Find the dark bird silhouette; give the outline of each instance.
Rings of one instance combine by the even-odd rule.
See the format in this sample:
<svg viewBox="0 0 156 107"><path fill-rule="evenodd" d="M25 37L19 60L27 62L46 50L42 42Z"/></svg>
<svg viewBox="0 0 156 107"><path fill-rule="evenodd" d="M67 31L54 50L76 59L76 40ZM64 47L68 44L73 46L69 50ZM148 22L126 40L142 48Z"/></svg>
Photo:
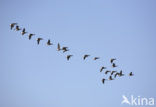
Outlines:
<svg viewBox="0 0 156 107"><path fill-rule="evenodd" d="M109 72L111 73L111 71L108 71L109 70L105 71L105 75L106 74Z"/></svg>
<svg viewBox="0 0 156 107"><path fill-rule="evenodd" d="M27 33L25 30L25 29L24 27L21 33L23 35Z"/></svg>
<svg viewBox="0 0 156 107"><path fill-rule="evenodd" d="M50 42L50 38L47 43L47 45L54 45Z"/></svg>
<svg viewBox="0 0 156 107"><path fill-rule="evenodd" d="M61 49L60 44L58 42L57 49L59 52Z"/></svg>
<svg viewBox="0 0 156 107"><path fill-rule="evenodd" d="M90 56L91 55L86 55L88 54L84 55L83 59L85 60L86 58Z"/></svg>
<svg viewBox="0 0 156 107"><path fill-rule="evenodd" d="M102 81L103 85L105 83L106 79L103 78Z"/></svg>
<svg viewBox="0 0 156 107"><path fill-rule="evenodd" d="M44 39L42 38L38 38L37 40L37 44L38 44L41 42L39 41Z"/></svg>
<svg viewBox="0 0 156 107"><path fill-rule="evenodd" d="M67 60L68 60L74 55L67 55Z"/></svg>
<svg viewBox="0 0 156 107"><path fill-rule="evenodd" d="M99 59L99 57L94 57L94 61L95 60Z"/></svg>
<svg viewBox="0 0 156 107"><path fill-rule="evenodd" d="M13 29L16 24L17 26L17 23L11 23L10 26L11 31Z"/></svg>
<svg viewBox="0 0 156 107"><path fill-rule="evenodd" d="M115 79L117 76L117 75L120 76L120 73L116 73L114 76Z"/></svg>
<svg viewBox="0 0 156 107"><path fill-rule="evenodd" d="M114 59L115 60L117 59L113 58L109 61L112 63L113 63Z"/></svg>
<svg viewBox="0 0 156 107"><path fill-rule="evenodd" d="M129 74L129 76L133 76L134 75L131 71Z"/></svg>
<svg viewBox="0 0 156 107"><path fill-rule="evenodd" d="M105 69L107 68L103 66L102 66L100 70L100 72L101 72Z"/></svg>
<svg viewBox="0 0 156 107"><path fill-rule="evenodd" d="M113 68L117 67L117 66L114 62L112 65Z"/></svg>
<svg viewBox="0 0 156 107"><path fill-rule="evenodd" d="M109 80L113 80L112 76L109 76Z"/></svg>
<svg viewBox="0 0 156 107"><path fill-rule="evenodd" d="M111 74L112 75L116 72L118 71L112 71Z"/></svg>
<svg viewBox="0 0 156 107"><path fill-rule="evenodd" d="M28 37L29 35L29 41L32 37L33 36L36 34L29 34Z"/></svg>
<svg viewBox="0 0 156 107"><path fill-rule="evenodd" d="M119 76L124 76L122 69L119 74Z"/></svg>
<svg viewBox="0 0 156 107"><path fill-rule="evenodd" d="M63 52L63 53L69 51L68 47L64 47L62 48Z"/></svg>
<svg viewBox="0 0 156 107"><path fill-rule="evenodd" d="M17 31L21 30L17 24L16 28L16 32Z"/></svg>

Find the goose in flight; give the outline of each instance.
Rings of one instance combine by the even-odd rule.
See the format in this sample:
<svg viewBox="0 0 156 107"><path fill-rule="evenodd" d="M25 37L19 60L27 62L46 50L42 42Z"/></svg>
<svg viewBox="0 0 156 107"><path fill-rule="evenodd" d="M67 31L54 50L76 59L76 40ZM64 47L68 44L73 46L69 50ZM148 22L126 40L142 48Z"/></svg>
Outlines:
<svg viewBox="0 0 156 107"><path fill-rule="evenodd" d="M117 76L117 75L120 76L120 73L116 73L114 76L115 79Z"/></svg>
<svg viewBox="0 0 156 107"><path fill-rule="evenodd" d="M122 69L119 74L119 76L124 76Z"/></svg>
<svg viewBox="0 0 156 107"><path fill-rule="evenodd" d="M113 80L112 76L109 76L109 80Z"/></svg>
<svg viewBox="0 0 156 107"><path fill-rule="evenodd" d="M112 65L113 68L117 67L117 66L114 62Z"/></svg>
<svg viewBox="0 0 156 107"><path fill-rule="evenodd" d="M63 52L63 53L69 51L68 47L64 47L62 48Z"/></svg>
<svg viewBox="0 0 156 107"><path fill-rule="evenodd" d="M112 71L111 74L112 75L116 72L118 71Z"/></svg>
<svg viewBox="0 0 156 107"><path fill-rule="evenodd" d="M24 27L21 33L23 35L27 33L25 30L25 29Z"/></svg>
<svg viewBox="0 0 156 107"><path fill-rule="evenodd" d="M16 24L17 26L17 23L11 23L10 26L11 31L13 29Z"/></svg>
<svg viewBox="0 0 156 107"><path fill-rule="evenodd" d="M40 42L40 40L43 40L43 38L38 38L37 41L38 46Z"/></svg>
<svg viewBox="0 0 156 107"><path fill-rule="evenodd" d="M111 71L108 71L109 70L105 71L105 75L106 74L109 72L111 73Z"/></svg>
<svg viewBox="0 0 156 107"><path fill-rule="evenodd" d="M100 70L100 72L101 72L105 69L107 68L103 66L102 66Z"/></svg>
<svg viewBox="0 0 156 107"><path fill-rule="evenodd" d="M102 81L103 85L105 83L106 79L103 78Z"/></svg>
<svg viewBox="0 0 156 107"><path fill-rule="evenodd" d="M67 55L67 60L68 60L74 55Z"/></svg>
<svg viewBox="0 0 156 107"><path fill-rule="evenodd" d="M85 60L86 58L90 56L91 55L86 55L88 54L84 55L83 59Z"/></svg>
<svg viewBox="0 0 156 107"><path fill-rule="evenodd" d="M33 36L36 34L29 34L28 37L29 35L29 41L32 37Z"/></svg>
<svg viewBox="0 0 156 107"><path fill-rule="evenodd" d="M60 44L58 42L57 49L59 52L61 49Z"/></svg>
<svg viewBox="0 0 156 107"><path fill-rule="evenodd" d="M109 61L112 63L113 63L114 59L115 60L117 59L113 58Z"/></svg>
<svg viewBox="0 0 156 107"><path fill-rule="evenodd" d="M99 59L99 57L94 57L94 61L95 60Z"/></svg>
<svg viewBox="0 0 156 107"><path fill-rule="evenodd" d="M133 76L134 75L131 71L129 74L129 76Z"/></svg>
<svg viewBox="0 0 156 107"><path fill-rule="evenodd" d="M17 24L16 28L16 32L17 31L21 30Z"/></svg>
<svg viewBox="0 0 156 107"><path fill-rule="evenodd" d="M50 38L47 43L47 45L54 45L50 42Z"/></svg>

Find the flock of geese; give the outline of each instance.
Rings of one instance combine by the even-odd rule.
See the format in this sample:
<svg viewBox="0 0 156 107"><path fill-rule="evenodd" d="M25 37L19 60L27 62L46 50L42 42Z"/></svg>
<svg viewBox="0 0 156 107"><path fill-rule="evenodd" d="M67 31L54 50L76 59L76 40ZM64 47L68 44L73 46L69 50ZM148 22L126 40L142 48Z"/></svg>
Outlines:
<svg viewBox="0 0 156 107"><path fill-rule="evenodd" d="M104 84L106 80L110 80L110 81L116 79L117 77L121 77L126 75L122 73L124 72L121 70L119 72L116 70L107 70L107 67L103 66L100 68L100 72L104 72L105 75L108 75L108 78L106 79L107 78L102 78L102 80L101 80L103 84ZM21 35L24 35L28 33L28 32L26 32L25 28L20 28L18 24L16 23L11 23L10 25L10 29L13 30L17 31L21 31ZM63 51L64 54L66 52L69 51L68 47L61 47L59 43L57 45L57 51ZM117 66L115 62L116 60L116 58L112 58L111 60L110 58L110 62L112 66L112 68L116 68ZM30 41L32 37L36 35L32 33L29 33L28 36L28 37ZM41 37L37 38L37 43L39 46L40 42L44 39L43 38L39 38ZM89 57L91 56L87 54L86 53L83 57L83 60L85 60ZM70 57L73 57L73 55L67 55L66 57L68 61L72 58ZM50 39L48 39L47 44L49 46L54 44L52 43L51 43ZM101 58L99 57L94 57L93 61L94 60L97 60ZM127 75L131 76L135 75L131 72Z"/></svg>

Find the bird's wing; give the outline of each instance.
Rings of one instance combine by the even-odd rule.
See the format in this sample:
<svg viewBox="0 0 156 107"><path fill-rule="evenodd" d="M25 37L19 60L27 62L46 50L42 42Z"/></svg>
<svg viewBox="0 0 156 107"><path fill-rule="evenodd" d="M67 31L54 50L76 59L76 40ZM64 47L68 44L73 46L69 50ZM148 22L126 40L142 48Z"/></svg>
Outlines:
<svg viewBox="0 0 156 107"><path fill-rule="evenodd" d="M40 40L39 38L37 41L38 45L40 41Z"/></svg>
<svg viewBox="0 0 156 107"><path fill-rule="evenodd" d="M60 44L58 42L58 47L57 47L59 51L60 49Z"/></svg>
<svg viewBox="0 0 156 107"><path fill-rule="evenodd" d="M86 56L86 55L82 58L85 60Z"/></svg>

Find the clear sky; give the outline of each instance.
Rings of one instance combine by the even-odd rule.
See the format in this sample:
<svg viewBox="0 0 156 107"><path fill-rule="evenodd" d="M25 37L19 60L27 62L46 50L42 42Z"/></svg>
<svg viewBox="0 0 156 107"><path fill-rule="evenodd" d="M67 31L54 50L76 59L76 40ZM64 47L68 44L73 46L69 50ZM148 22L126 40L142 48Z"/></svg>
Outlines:
<svg viewBox="0 0 156 107"><path fill-rule="evenodd" d="M156 34L156 0L0 0L0 71L0 107L130 107L127 105L121 105L122 95L130 96L131 95L150 98L151 97L156 97ZM112 69L109 62L110 58L117 58L116 64L119 66L113 70L120 70L122 69L126 76L112 81L107 81L103 86L101 80L105 75L99 72L101 66L107 66L111 71ZM28 34L22 36L19 32L11 31L9 25L13 22L17 22L21 28L25 27L27 32L37 34L30 40L28 40ZM58 42L63 46L69 46L70 51L66 53L63 53L56 51L56 46ZM37 37L43 37L44 39L39 46L36 41ZM91 56L85 61L81 60L84 54L90 54ZM74 55L69 62L66 59L66 55L72 54ZM54 45L52 46L47 46L46 43L50 38ZM94 56L98 56L102 59L96 61L92 60ZM134 72L134 76L132 77L127 76L128 72Z"/></svg>

